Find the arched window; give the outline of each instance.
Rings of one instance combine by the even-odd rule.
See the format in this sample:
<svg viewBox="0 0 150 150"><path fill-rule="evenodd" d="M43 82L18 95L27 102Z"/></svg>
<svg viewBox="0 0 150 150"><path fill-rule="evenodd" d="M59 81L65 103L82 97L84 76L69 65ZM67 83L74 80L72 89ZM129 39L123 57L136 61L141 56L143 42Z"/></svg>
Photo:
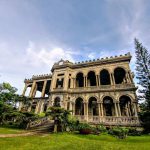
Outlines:
<svg viewBox="0 0 150 150"><path fill-rule="evenodd" d="M115 82L116 84L120 84L124 82L126 73L124 69L122 68L117 68L114 70L114 74Z"/></svg>
<svg viewBox="0 0 150 150"><path fill-rule="evenodd" d="M133 115L131 101L130 97L126 96L121 96L119 100L120 108L122 117L123 116L132 116Z"/></svg>
<svg viewBox="0 0 150 150"><path fill-rule="evenodd" d="M101 85L110 85L110 75L108 71L104 69L100 72L100 81Z"/></svg>
<svg viewBox="0 0 150 150"><path fill-rule="evenodd" d="M88 107L88 111L89 115L96 116L98 116L98 106L97 99L95 97L91 97L89 100Z"/></svg>
<svg viewBox="0 0 150 150"><path fill-rule="evenodd" d="M84 115L84 108L83 99L81 98L77 98L75 102L75 115Z"/></svg>
<svg viewBox="0 0 150 150"><path fill-rule="evenodd" d="M113 99L111 97L107 96L105 97L104 97L103 101L104 115L107 116L113 116L115 114L114 109Z"/></svg>
<svg viewBox="0 0 150 150"><path fill-rule="evenodd" d="M84 80L83 73L78 73L76 76L76 87L83 87L84 85Z"/></svg>
<svg viewBox="0 0 150 150"><path fill-rule="evenodd" d="M96 86L96 77L95 72L91 71L88 73L88 78L87 76L88 82L88 86Z"/></svg>
<svg viewBox="0 0 150 150"><path fill-rule="evenodd" d="M57 97L54 99L54 103L53 106L56 107L60 107L60 99L61 98Z"/></svg>

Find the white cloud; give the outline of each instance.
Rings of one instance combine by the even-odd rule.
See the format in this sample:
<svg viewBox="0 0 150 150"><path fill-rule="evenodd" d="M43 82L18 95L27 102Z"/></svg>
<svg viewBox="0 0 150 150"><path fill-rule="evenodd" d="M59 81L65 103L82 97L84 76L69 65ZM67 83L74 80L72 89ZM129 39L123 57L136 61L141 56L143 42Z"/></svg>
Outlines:
<svg viewBox="0 0 150 150"><path fill-rule="evenodd" d="M94 59L96 54L93 52L92 52L88 54L88 58L90 59Z"/></svg>
<svg viewBox="0 0 150 150"><path fill-rule="evenodd" d="M73 55L74 53L70 50L66 50L62 48L58 47L50 48L41 48L40 50L36 49L35 44L32 42L30 42L28 48L26 50L27 58L26 58L29 63L34 66L42 66L40 65L45 64L51 66L56 62L60 60L61 59L68 60L74 62Z"/></svg>

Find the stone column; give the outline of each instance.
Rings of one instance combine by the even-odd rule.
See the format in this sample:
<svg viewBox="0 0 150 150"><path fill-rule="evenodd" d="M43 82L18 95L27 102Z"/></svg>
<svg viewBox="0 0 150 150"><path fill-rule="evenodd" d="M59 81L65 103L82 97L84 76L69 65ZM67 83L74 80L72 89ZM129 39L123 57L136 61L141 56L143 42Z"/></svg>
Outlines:
<svg viewBox="0 0 150 150"><path fill-rule="evenodd" d="M139 116L137 114L137 110L136 103L133 103L134 110L135 116L135 117Z"/></svg>
<svg viewBox="0 0 150 150"><path fill-rule="evenodd" d="M76 88L76 78L73 78L74 82L74 88Z"/></svg>
<svg viewBox="0 0 150 150"><path fill-rule="evenodd" d="M43 85L41 97L45 97L45 93L47 82L47 80L45 80Z"/></svg>
<svg viewBox="0 0 150 150"><path fill-rule="evenodd" d="M88 121L88 101L86 104L86 109L87 119L87 123Z"/></svg>
<svg viewBox="0 0 150 150"><path fill-rule="evenodd" d="M23 91L22 96L25 96L26 91L28 86L25 84Z"/></svg>
<svg viewBox="0 0 150 150"><path fill-rule="evenodd" d="M129 115L128 104L126 104L125 106L126 112L126 114L129 118Z"/></svg>
<svg viewBox="0 0 150 150"><path fill-rule="evenodd" d="M113 85L114 85L113 82L112 74L110 73L109 72L110 78L110 84Z"/></svg>
<svg viewBox="0 0 150 150"><path fill-rule="evenodd" d="M72 111L73 117L75 114L75 104L76 103L72 102Z"/></svg>
<svg viewBox="0 0 150 150"><path fill-rule="evenodd" d="M98 77L98 75L96 75L96 86L99 86Z"/></svg>
<svg viewBox="0 0 150 150"><path fill-rule="evenodd" d="M128 107L129 116L132 116L130 108L130 105L128 101L127 105Z"/></svg>
<svg viewBox="0 0 150 150"><path fill-rule="evenodd" d="M40 106L40 112L38 113L42 113L43 111L44 101L41 101Z"/></svg>
<svg viewBox="0 0 150 150"><path fill-rule="evenodd" d="M39 101L36 106L35 113L37 114L39 112L40 102L41 101Z"/></svg>
<svg viewBox="0 0 150 150"><path fill-rule="evenodd" d="M33 96L33 92L36 86L36 81L33 81L33 82L30 92L29 97L32 97Z"/></svg>
<svg viewBox="0 0 150 150"><path fill-rule="evenodd" d="M84 101L83 105L84 103L84 116L86 116L86 103Z"/></svg>
<svg viewBox="0 0 150 150"><path fill-rule="evenodd" d="M99 73L99 79L98 77L99 82L99 86L101 86L100 75Z"/></svg>
<svg viewBox="0 0 150 150"><path fill-rule="evenodd" d="M130 70L128 73L131 83L133 83L133 81L132 76Z"/></svg>
<svg viewBox="0 0 150 150"><path fill-rule="evenodd" d="M115 80L113 72L111 75L112 77L113 85L115 85Z"/></svg>
<svg viewBox="0 0 150 150"><path fill-rule="evenodd" d="M103 103L100 103L101 107L101 112L102 118L104 116Z"/></svg>
<svg viewBox="0 0 150 150"><path fill-rule="evenodd" d="M115 114L118 118L118 113L117 106L116 102L114 103L115 109Z"/></svg>
<svg viewBox="0 0 150 150"><path fill-rule="evenodd" d="M121 112L119 102L117 103L118 111L118 116L121 116Z"/></svg>
<svg viewBox="0 0 150 150"><path fill-rule="evenodd" d="M100 118L101 114L101 108L99 107L101 107L99 102L98 104L99 116Z"/></svg>
<svg viewBox="0 0 150 150"><path fill-rule="evenodd" d="M84 75L84 87L86 87L86 77Z"/></svg>

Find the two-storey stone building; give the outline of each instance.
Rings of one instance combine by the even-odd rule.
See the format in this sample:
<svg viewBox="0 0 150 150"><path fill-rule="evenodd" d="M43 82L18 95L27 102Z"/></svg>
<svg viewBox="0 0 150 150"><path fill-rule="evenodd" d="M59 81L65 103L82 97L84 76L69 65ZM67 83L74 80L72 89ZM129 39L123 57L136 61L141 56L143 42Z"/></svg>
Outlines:
<svg viewBox="0 0 150 150"><path fill-rule="evenodd" d="M72 110L72 114L76 117L81 121L92 123L101 123L107 125L114 125L135 126L139 126L138 111L138 105L136 97L136 89L135 85L133 81L133 74L130 69L129 65L131 58L130 53L123 55L108 58L104 58L95 60L91 60L83 62L73 63L67 60L66 61L62 60L54 64L51 70L51 74L44 75L34 76L30 79L25 79L25 87L23 91L23 95L25 95L27 89L30 88L29 96L32 100L32 105L28 109L28 111L33 111L37 113L45 112L49 107L53 106L57 106L62 107L68 110ZM20 103L20 109L24 108Z"/></svg>

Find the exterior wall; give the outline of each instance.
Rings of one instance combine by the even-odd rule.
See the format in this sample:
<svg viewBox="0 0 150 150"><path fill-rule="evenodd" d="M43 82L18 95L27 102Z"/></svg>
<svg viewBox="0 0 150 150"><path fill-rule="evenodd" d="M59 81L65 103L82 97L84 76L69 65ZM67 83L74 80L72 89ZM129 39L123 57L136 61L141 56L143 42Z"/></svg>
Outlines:
<svg viewBox="0 0 150 150"><path fill-rule="evenodd" d="M56 99L59 98L60 100L60 106L66 109L72 110L72 115L76 116L80 121L84 121L94 123L102 123L110 125L117 125L119 121L125 124L123 125L139 125L139 122L137 114L138 110L138 106L135 92L137 88L135 86L133 82L133 72L132 74L129 66L130 56L126 55L125 57L121 57L113 59L114 60L104 63L91 62L88 66L88 63L83 64L73 64L68 61L64 61L62 60L54 65L52 69L52 75L48 75L38 76L33 78L29 80L25 80L25 87L23 91L23 95L25 95L25 92L28 86L31 86L31 90L29 96L32 100L32 102L36 104L35 113L40 113L44 111L45 107L50 107L54 105ZM114 70L117 68L124 68L125 74L124 81L120 84L115 84ZM109 72L110 80L110 85L100 85L100 71L105 69ZM112 111L113 115L111 116L106 116L105 104L103 100L106 96L111 98L113 102L111 108L113 107ZM121 96L126 96L130 101L125 106L125 112L127 112L127 116L122 116L121 111L121 105L119 100ZM76 115L76 100L80 97L83 101L84 115ZM90 106L89 101L91 97L95 98L96 102L95 111L98 111L98 115L92 117L89 113ZM95 74L96 82L96 86L89 86L88 82L88 73L92 70ZM77 87L76 78L78 73L83 73L83 81L84 87ZM44 81L44 84L41 90L41 95L39 98L35 98L35 91L38 90L37 83L40 81ZM57 81L61 81L63 77L63 87L56 87ZM49 88L49 92L50 94L48 98L44 97L46 89ZM48 88L46 84L49 79L52 82ZM20 111L23 106L20 103ZM29 108L28 111L32 111L32 108ZM70 79L70 87L68 86ZM120 58L125 60L119 60ZM131 114L132 111L132 116Z"/></svg>

